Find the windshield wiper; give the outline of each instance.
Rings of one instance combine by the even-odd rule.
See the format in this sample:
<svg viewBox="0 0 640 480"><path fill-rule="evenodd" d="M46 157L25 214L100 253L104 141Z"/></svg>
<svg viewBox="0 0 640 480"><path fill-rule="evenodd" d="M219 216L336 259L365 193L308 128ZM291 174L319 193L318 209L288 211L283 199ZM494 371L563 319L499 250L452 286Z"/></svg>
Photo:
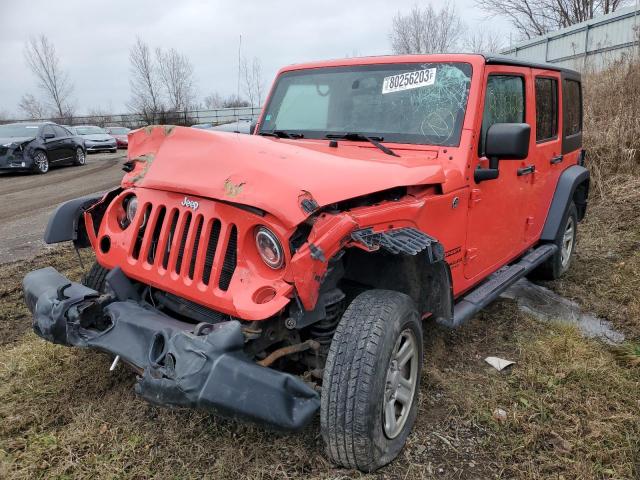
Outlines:
<svg viewBox="0 0 640 480"><path fill-rule="evenodd" d="M259 132L259 135L264 136L270 136L278 138L285 138L296 139L303 138L303 134L297 133L288 132L283 130L275 130L271 131L263 131Z"/></svg>
<svg viewBox="0 0 640 480"><path fill-rule="evenodd" d="M349 132L342 134L329 134L325 135L325 138L332 139L341 139L357 141L368 141L386 154L397 157L400 157L394 151L380 143L385 138L377 136L368 136L360 133L354 132Z"/></svg>

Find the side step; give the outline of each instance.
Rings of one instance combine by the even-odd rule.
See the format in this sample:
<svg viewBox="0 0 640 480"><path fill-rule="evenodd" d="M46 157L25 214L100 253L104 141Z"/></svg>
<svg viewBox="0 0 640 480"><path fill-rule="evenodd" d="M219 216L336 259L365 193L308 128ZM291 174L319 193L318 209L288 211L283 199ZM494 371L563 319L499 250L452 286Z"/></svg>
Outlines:
<svg viewBox="0 0 640 480"><path fill-rule="evenodd" d="M451 328L456 328L468 320L492 302L503 292L517 281L525 276L556 252L558 247L554 244L542 244L527 254L515 263L504 267L492 274L482 283L457 301L455 305L452 320L439 318L438 323Z"/></svg>

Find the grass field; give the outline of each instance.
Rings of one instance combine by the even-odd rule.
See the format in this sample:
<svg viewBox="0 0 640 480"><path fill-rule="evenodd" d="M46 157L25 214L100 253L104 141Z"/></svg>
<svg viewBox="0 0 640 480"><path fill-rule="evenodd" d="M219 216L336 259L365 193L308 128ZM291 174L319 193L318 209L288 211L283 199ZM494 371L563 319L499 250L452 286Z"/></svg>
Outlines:
<svg viewBox="0 0 640 480"><path fill-rule="evenodd" d="M133 395L134 375L121 366L113 374L108 371L112 358L102 354L57 346L42 341L30 332L30 318L21 298L20 281L28 270L51 264L75 280L82 275L73 251L66 247L47 252L30 262L0 266L0 478L286 478L496 478L631 479L640 477L640 347L640 226L637 220L640 191L638 139L612 141L613 135L628 135L615 121L587 108L587 147L593 146L592 168L597 171L589 213L579 230L578 251L571 270L565 279L546 285L610 321L627 335L628 343L618 349L582 337L575 329L558 324L541 323L519 311L513 301L500 300L464 327L453 332L430 325L425 329L425 360L418 421L405 449L394 463L371 476L334 468L324 459L317 421L296 436L279 434L194 411L175 411L151 406ZM509 372L497 373L482 361L487 354L505 357L518 362ZM626 155L624 169L608 160L613 155ZM493 418L496 407L507 412L503 419ZM593 143L606 136L609 150ZM638 109L640 95L626 105ZM610 78L609 90L621 92Z"/></svg>

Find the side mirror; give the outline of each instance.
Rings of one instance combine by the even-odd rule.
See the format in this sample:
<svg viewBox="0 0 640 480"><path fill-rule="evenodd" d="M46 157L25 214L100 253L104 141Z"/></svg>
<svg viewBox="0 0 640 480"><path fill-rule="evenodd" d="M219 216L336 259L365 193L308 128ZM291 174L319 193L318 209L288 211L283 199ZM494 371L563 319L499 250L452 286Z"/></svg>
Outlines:
<svg viewBox="0 0 640 480"><path fill-rule="evenodd" d="M530 137L530 126L525 123L496 123L489 128L486 135L485 150L485 155L490 159L494 157L501 159L524 159L528 156Z"/></svg>
<svg viewBox="0 0 640 480"><path fill-rule="evenodd" d="M499 174L498 164L500 160L519 160L527 158L529 153L530 133L530 126L525 123L497 123L490 126L486 134L485 149L485 156L489 158L489 168L477 168L474 173L474 178L477 183L484 181L498 178Z"/></svg>
<svg viewBox="0 0 640 480"><path fill-rule="evenodd" d="M253 135L255 131L257 125L257 121L254 121L250 123L249 133Z"/></svg>
<svg viewBox="0 0 640 480"><path fill-rule="evenodd" d="M49 139L55 138L55 134L51 133L45 133L43 138L46 140Z"/></svg>

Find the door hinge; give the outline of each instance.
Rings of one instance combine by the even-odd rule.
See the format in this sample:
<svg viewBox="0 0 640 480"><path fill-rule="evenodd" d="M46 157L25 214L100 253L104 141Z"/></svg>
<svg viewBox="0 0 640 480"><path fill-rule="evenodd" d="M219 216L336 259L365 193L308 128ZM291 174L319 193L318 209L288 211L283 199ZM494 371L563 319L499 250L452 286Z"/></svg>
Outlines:
<svg viewBox="0 0 640 480"><path fill-rule="evenodd" d="M533 216L529 216L526 218L526 222L525 227L527 229L531 228L534 223L534 218Z"/></svg>
<svg viewBox="0 0 640 480"><path fill-rule="evenodd" d="M469 208L473 208L473 206L480 202L482 198L481 195L481 190L479 189L472 189L470 195L470 197Z"/></svg>
<svg viewBox="0 0 640 480"><path fill-rule="evenodd" d="M477 256L478 249L476 248L467 248L465 252L465 256L464 260L465 264L466 264L475 259Z"/></svg>

